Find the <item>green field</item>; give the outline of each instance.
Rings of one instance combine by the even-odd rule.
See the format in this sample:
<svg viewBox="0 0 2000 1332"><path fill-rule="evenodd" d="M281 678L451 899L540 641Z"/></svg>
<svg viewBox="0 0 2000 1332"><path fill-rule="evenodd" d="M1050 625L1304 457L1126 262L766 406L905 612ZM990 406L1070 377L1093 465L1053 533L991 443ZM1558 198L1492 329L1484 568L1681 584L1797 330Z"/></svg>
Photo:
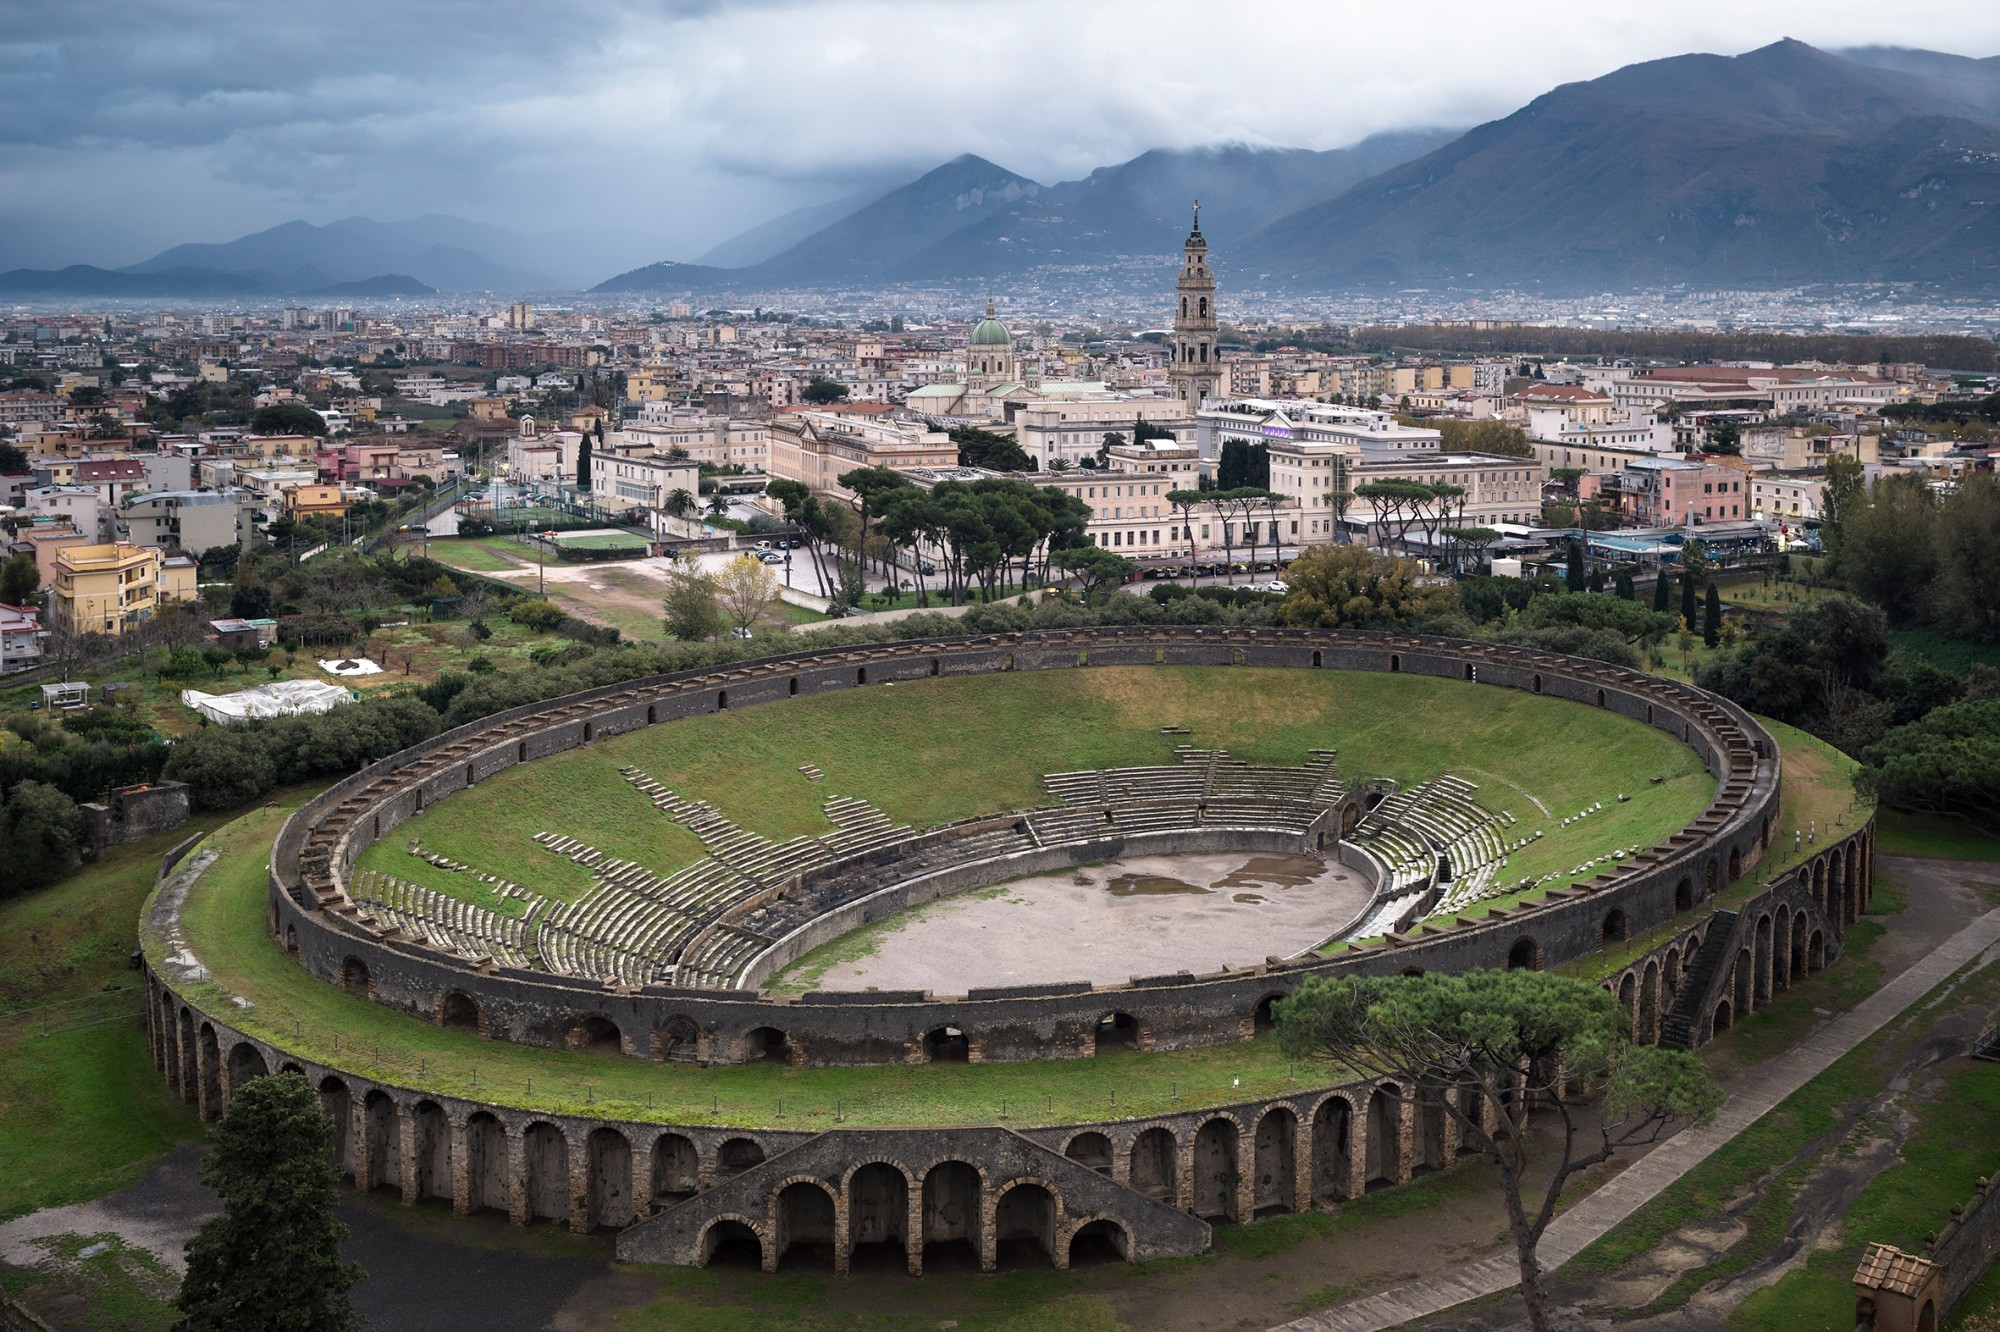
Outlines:
<svg viewBox="0 0 2000 1332"><path fill-rule="evenodd" d="M1316 748L1337 748L1343 773L1380 773L1413 783L1453 770L1480 785L1483 802L1516 817L1515 835L1548 834L1510 860L1507 879L1561 874L1612 848L1651 845L1698 815L1714 788L1694 754L1666 734L1612 713L1529 693L1411 675L1245 668L1102 667L908 682L696 718L605 740L588 749L516 767L430 809L363 853L361 864L458 893L466 878L410 855L408 842L558 897L588 889L588 873L533 841L535 832L557 831L664 873L699 858L702 847L623 780L617 769L634 764L682 795L705 800L751 831L778 840L833 831L820 806L833 794L868 799L898 821L922 828L976 815L1051 804L1040 776L1075 769L1172 763L1176 744L1221 748L1262 764L1302 764ZM1566 830L1560 821L1599 801L1605 808ZM797 769L817 765L826 779L811 783ZM1186 727L1192 734L1161 735L1162 725Z"/></svg>
<svg viewBox="0 0 2000 1332"><path fill-rule="evenodd" d="M586 550L624 550L643 551L649 546L645 538L627 533L602 534L570 536L564 535L556 537L556 543L560 548Z"/></svg>

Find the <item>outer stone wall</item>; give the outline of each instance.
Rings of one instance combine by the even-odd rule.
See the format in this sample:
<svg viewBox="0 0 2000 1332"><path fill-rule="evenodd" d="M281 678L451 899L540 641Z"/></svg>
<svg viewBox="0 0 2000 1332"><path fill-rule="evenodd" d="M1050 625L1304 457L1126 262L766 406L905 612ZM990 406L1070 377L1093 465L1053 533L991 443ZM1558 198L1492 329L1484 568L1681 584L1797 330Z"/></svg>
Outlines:
<svg viewBox="0 0 2000 1332"><path fill-rule="evenodd" d="M1365 973L1506 966L1511 958L1551 967L1595 950L1606 914L1616 908L1633 932L1644 932L1691 910L1754 865L1774 834L1780 779L1776 743L1740 708L1691 687L1594 662L1495 645L1408 636L1310 631L1133 628L1056 631L827 650L621 684L499 714L394 755L323 793L288 821L272 857L271 927L307 968L325 980L362 977L372 998L434 1020L447 1002L475 1007L482 1030L499 1039L561 1047L591 1017L615 1023L625 1052L644 1057L664 1048L661 1033L695 1028L700 1058L725 1062L750 1056L749 1032L765 1027L784 1032L792 1061L817 1064L900 1062L919 1057L925 1034L947 1025L967 1032L984 1059L1025 1059L1089 1055L1101 1019L1117 1013L1132 1018L1147 1048L1174 1049L1234 1041L1251 1035L1262 1007L1312 971ZM1673 735L1698 752L1719 786L1710 808L1684 831L1589 881L1551 892L1547 901L1447 929L1434 927L1340 954L1196 976L1183 973L1103 987L1058 984L951 996L810 994L799 998L654 986L620 991L579 979L501 968L482 970L364 925L345 893L345 874L362 848L430 804L507 767L678 718L897 680L1015 670L1146 664L1255 666L1405 672L1530 691L1610 709ZM1116 854L1124 843L1114 839L1091 847L1094 857Z"/></svg>

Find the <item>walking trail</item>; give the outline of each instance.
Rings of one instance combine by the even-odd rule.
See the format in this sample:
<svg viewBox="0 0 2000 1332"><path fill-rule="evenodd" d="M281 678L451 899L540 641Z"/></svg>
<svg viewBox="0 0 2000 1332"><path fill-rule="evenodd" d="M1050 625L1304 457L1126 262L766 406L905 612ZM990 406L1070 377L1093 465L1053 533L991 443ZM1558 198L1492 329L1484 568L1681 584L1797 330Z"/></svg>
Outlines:
<svg viewBox="0 0 2000 1332"><path fill-rule="evenodd" d="M1550 1225L1539 1247L1539 1258L1548 1272L1560 1267L1921 998L1959 968L2000 941L2000 909L1977 918L1852 1009L1820 1027L1799 1044L1742 1080L1709 1127L1678 1133L1580 1201ZM1440 1313L1465 1302L1515 1289L1519 1281L1519 1262L1511 1249L1441 1276L1417 1281L1287 1323L1271 1332L1374 1332Z"/></svg>

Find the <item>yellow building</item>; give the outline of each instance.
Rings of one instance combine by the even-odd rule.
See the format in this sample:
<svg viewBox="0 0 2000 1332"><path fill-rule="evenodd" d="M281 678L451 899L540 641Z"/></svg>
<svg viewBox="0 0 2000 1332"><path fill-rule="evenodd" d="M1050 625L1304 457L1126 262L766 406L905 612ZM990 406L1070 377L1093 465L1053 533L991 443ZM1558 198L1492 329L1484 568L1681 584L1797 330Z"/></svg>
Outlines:
<svg viewBox="0 0 2000 1332"><path fill-rule="evenodd" d="M158 548L116 542L68 547L57 552L49 606L52 627L76 633L122 634L146 622L162 604L195 596L195 562L182 556L167 561Z"/></svg>
<svg viewBox="0 0 2000 1332"><path fill-rule="evenodd" d="M280 493L284 516L294 520L300 520L320 515L339 517L349 507L340 485L314 484L284 487Z"/></svg>

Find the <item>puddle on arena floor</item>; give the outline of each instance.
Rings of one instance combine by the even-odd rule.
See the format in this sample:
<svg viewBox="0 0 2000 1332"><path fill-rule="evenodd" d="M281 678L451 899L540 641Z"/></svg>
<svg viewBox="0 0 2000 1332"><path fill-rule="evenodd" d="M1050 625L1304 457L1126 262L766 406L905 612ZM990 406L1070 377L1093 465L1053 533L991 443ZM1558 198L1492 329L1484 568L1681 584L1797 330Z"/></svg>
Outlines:
<svg viewBox="0 0 2000 1332"><path fill-rule="evenodd" d="M1325 862L1308 856L1261 855L1252 857L1213 886L1223 891L1234 888L1267 888L1288 889L1312 882L1324 875L1328 868Z"/></svg>
<svg viewBox="0 0 2000 1332"><path fill-rule="evenodd" d="M1106 879L1105 888L1110 895L1120 897L1184 894L1204 894L1210 892L1210 888L1161 875L1129 873Z"/></svg>
<svg viewBox="0 0 2000 1332"><path fill-rule="evenodd" d="M1260 895L1248 892L1235 894L1232 899L1235 902L1245 904L1255 904L1265 902L1266 898Z"/></svg>

